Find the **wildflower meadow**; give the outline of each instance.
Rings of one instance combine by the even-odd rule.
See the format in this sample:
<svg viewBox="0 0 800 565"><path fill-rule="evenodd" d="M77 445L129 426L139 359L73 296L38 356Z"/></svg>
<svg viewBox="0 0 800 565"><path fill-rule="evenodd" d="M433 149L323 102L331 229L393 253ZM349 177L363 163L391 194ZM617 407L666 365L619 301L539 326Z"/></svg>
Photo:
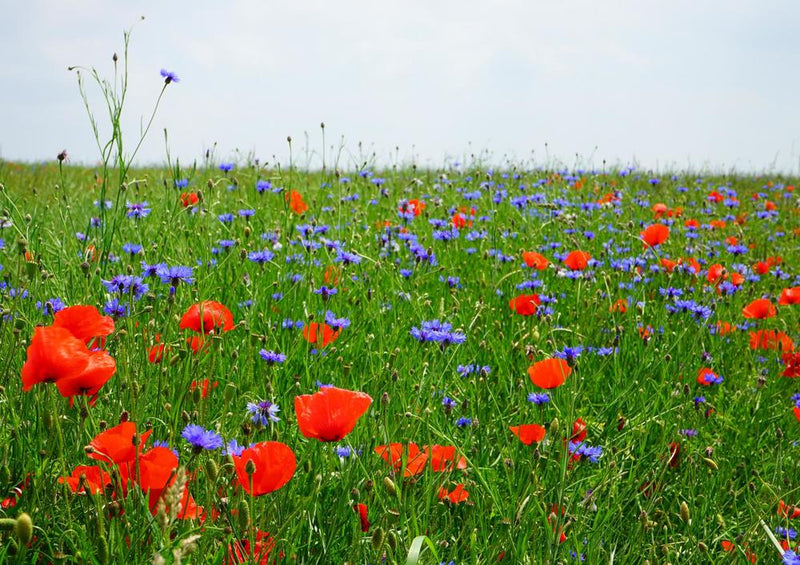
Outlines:
<svg viewBox="0 0 800 565"><path fill-rule="evenodd" d="M450 161L437 170L328 160L315 170L241 155L226 161L210 151L189 164L166 157L163 167L136 167L134 159L163 97L182 87L179 69L152 72L160 94L132 144L121 131L127 56L114 56L112 80L93 69L75 69L101 159L91 167L71 164L67 150L45 163L0 163L0 563L401 563L797 563L800 504L800 194L795 179L777 175L653 171L640 166L586 167L527 162L484 163L477 156ZM99 88L106 105L95 114L85 92Z"/></svg>

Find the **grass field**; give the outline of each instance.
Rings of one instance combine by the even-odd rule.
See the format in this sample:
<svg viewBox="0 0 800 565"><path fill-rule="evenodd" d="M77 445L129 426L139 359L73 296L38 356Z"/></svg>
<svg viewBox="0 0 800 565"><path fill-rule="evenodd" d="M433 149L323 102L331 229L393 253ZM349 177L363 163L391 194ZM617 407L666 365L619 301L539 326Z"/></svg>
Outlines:
<svg viewBox="0 0 800 565"><path fill-rule="evenodd" d="M642 170L558 170L519 166L496 171L470 163L437 171L408 169L305 172L241 163L128 171L121 189L114 170L73 167L55 160L38 166L0 162L0 364L0 483L3 562L70 563L451 563L706 563L781 562L777 543L795 548L793 521L800 499L800 415L798 339L800 271L798 196L791 178L650 173Z"/></svg>

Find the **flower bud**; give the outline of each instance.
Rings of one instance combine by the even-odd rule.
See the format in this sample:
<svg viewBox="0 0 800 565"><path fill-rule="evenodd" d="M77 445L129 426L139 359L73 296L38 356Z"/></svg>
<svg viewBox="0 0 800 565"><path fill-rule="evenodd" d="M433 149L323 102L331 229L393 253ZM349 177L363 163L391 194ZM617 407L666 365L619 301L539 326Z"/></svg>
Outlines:
<svg viewBox="0 0 800 565"><path fill-rule="evenodd" d="M22 513L17 518L14 527L15 534L22 544L27 544L32 539L33 531L33 525L30 516L26 513Z"/></svg>
<svg viewBox="0 0 800 565"><path fill-rule="evenodd" d="M386 476L383 480L384 486L391 496L397 496L397 488L395 484L390 477Z"/></svg>
<svg viewBox="0 0 800 565"><path fill-rule="evenodd" d="M688 505L685 501L682 501L680 505L680 516L683 522L689 524L690 522L690 513Z"/></svg>

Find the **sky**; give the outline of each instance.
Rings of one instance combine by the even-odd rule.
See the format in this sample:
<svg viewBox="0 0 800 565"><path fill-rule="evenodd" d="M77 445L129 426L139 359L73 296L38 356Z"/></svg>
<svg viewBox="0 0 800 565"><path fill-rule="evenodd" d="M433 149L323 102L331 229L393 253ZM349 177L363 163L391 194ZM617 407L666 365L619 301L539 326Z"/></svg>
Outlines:
<svg viewBox="0 0 800 565"><path fill-rule="evenodd" d="M656 1L521 0L291 1L255 0L209 1L34 0L5 3L0 27L0 158L13 161L47 161L66 148L72 163L97 164L100 155L71 65L84 66L84 84L104 144L109 135L109 117L89 70L114 80L113 53L123 54L123 31L131 30L128 58L128 89L121 126L129 156L164 84L161 68L177 73L180 81L167 86L149 132L136 155L137 164L165 164L168 154L186 165L210 152L215 161L289 163L289 158L300 167L338 166L342 170L398 164L437 167L474 162L591 169L632 165L651 171L766 172L800 174L800 72L799 2L754 0Z"/></svg>

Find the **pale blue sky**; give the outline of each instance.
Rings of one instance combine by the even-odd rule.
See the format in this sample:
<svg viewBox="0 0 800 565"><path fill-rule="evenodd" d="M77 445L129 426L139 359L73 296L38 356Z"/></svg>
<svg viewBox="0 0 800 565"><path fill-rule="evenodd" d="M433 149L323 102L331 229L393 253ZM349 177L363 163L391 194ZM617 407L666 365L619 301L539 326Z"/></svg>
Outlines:
<svg viewBox="0 0 800 565"><path fill-rule="evenodd" d="M348 169L359 165L359 141L364 155L375 152L380 163L402 162L438 166L487 149L496 164L506 156L543 165L547 159L589 167L638 163L642 168L800 172L800 37L796 32L800 2L752 0L593 1L409 0L404 2L362 1L199 1L37 0L6 3L0 23L0 156L10 160L46 160L66 148L74 162L96 163L98 154L70 65L94 66L105 76L112 77L111 53L122 50L122 32L143 16L147 19L134 27L130 52L130 90L125 127L131 144L142 116L148 114L162 85L161 67L177 72L181 82L169 86L151 134L139 153L141 163L165 162L164 128L168 128L171 154L188 163L216 143L217 159L232 160L251 151L263 161L287 161L286 135L293 136L296 162L306 164L306 131L309 152L321 153L320 121L326 122L327 155L344 140L339 166ZM98 104L97 117L106 124Z"/></svg>

